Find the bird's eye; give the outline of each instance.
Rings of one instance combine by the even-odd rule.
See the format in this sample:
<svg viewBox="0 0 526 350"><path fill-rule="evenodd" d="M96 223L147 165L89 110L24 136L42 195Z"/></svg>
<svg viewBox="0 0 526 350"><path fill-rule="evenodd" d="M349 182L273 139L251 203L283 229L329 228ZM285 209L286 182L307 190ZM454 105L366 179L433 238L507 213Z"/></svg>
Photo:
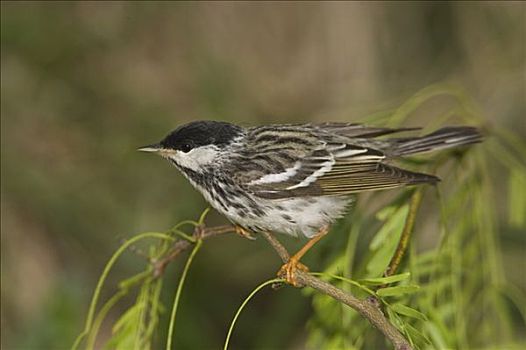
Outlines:
<svg viewBox="0 0 526 350"><path fill-rule="evenodd" d="M187 153L193 148L191 144L187 143L184 143L181 147L181 151L185 153Z"/></svg>

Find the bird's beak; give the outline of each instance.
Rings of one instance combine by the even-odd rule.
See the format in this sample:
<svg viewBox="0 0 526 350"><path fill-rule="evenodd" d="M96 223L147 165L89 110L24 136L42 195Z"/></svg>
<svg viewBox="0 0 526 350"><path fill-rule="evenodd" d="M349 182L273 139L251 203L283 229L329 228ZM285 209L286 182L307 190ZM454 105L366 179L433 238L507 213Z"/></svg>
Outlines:
<svg viewBox="0 0 526 350"><path fill-rule="evenodd" d="M138 151L144 152L155 153L161 156L166 158L167 157L173 156L177 151L170 149L165 148L159 144L154 144L145 146L139 148Z"/></svg>
<svg viewBox="0 0 526 350"><path fill-rule="evenodd" d="M149 152L158 153L163 149L159 144L151 144L153 145L149 145L138 148L137 151L145 152Z"/></svg>

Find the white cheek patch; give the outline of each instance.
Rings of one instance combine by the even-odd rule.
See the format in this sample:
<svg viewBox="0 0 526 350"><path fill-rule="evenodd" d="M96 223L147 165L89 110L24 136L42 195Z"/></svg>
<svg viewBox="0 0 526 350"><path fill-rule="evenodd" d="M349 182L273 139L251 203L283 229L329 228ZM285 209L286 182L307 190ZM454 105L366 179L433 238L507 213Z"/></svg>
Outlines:
<svg viewBox="0 0 526 350"><path fill-rule="evenodd" d="M188 168L194 171L201 172L204 166L210 165L215 161L217 156L219 152L216 146L210 145L199 147L193 149L187 153L181 151L177 151L172 155L168 156L172 159L179 165L182 167Z"/></svg>

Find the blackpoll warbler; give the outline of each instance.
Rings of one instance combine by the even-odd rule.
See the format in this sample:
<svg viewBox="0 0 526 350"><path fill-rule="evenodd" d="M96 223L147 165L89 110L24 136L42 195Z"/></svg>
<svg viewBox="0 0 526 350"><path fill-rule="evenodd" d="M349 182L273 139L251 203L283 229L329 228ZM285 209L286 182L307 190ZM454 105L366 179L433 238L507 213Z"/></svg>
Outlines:
<svg viewBox="0 0 526 350"><path fill-rule="evenodd" d="M239 233L268 231L305 236L312 239L279 270L289 283L295 284L293 271L297 268L306 269L298 261L312 245L328 232L329 225L344 214L355 193L427 183L435 183L440 180L436 176L405 170L388 164L391 160L408 155L480 142L482 138L478 130L472 127L445 127L425 136L381 139L377 137L418 128L389 129L349 123L327 123L268 125L246 128L225 122L209 121L196 121L179 127L163 139L160 143L140 148L140 151L157 153L175 165L212 206L239 227Z"/></svg>

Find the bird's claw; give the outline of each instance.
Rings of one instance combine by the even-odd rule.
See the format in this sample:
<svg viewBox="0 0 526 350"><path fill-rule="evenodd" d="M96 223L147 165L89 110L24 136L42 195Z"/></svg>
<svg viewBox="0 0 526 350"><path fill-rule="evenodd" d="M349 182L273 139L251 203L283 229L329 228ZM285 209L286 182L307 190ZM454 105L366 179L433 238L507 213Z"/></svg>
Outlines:
<svg viewBox="0 0 526 350"><path fill-rule="evenodd" d="M235 226L235 233L239 235L244 238L251 240L256 240L256 236L255 238L251 233L240 226Z"/></svg>
<svg viewBox="0 0 526 350"><path fill-rule="evenodd" d="M303 285L297 281L296 276L296 271L298 270L303 272L307 272L309 271L308 267L301 263L300 263L298 259L291 257L288 262L283 265L280 269L277 274L278 277L284 279L286 283L291 285L295 287L302 287Z"/></svg>

